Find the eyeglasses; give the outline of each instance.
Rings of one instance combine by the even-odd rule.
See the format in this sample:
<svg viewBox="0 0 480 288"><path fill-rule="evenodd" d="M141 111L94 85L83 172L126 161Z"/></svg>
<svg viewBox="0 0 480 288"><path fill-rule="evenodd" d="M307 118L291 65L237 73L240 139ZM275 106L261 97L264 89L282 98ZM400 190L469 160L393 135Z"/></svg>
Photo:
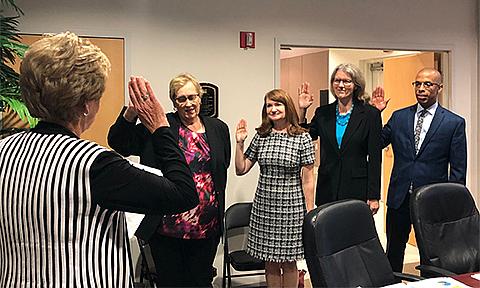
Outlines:
<svg viewBox="0 0 480 288"><path fill-rule="evenodd" d="M192 94L190 95L185 95L179 96L175 98L176 102L180 104L186 103L187 99L190 101L192 101L196 100L199 95L200 94Z"/></svg>
<svg viewBox="0 0 480 288"><path fill-rule="evenodd" d="M336 85L340 85L340 84L342 81L345 86L348 86L354 83L353 82L351 79L339 79L335 78L333 82Z"/></svg>
<svg viewBox="0 0 480 288"><path fill-rule="evenodd" d="M438 83L437 83L429 81L425 81L423 82L419 81L416 81L412 82L412 85L416 88L420 88L422 85L423 84L425 88L430 88L435 85L439 86L442 84Z"/></svg>

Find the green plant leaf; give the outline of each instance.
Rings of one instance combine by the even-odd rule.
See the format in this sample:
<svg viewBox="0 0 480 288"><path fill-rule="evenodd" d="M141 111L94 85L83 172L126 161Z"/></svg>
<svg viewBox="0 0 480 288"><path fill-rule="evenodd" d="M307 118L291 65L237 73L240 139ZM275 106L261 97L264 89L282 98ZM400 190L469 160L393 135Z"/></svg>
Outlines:
<svg viewBox="0 0 480 288"><path fill-rule="evenodd" d="M7 49L15 53L18 57L23 58L25 53L29 46L20 42L8 41L10 40L6 37L2 35L0 35L0 44L2 48L3 49Z"/></svg>
<svg viewBox="0 0 480 288"><path fill-rule="evenodd" d="M38 123L38 119L31 116L27 108L24 103L16 99L4 97L3 95L0 95L0 101L1 101L5 102L7 106L11 108L20 118L23 121L28 122L31 128L35 127Z"/></svg>
<svg viewBox="0 0 480 288"><path fill-rule="evenodd" d="M24 15L24 12L16 5L15 0L1 0L2 6L10 7L14 9L18 14Z"/></svg>
<svg viewBox="0 0 480 288"><path fill-rule="evenodd" d="M7 63L13 65L18 57L23 58L28 46L20 42L21 38L18 32L19 17L25 13L16 5L15 0L0 0L2 5L0 11L0 107L2 110L6 107L11 108L22 120L28 122L32 128L38 123L38 119L32 117L24 103L22 101L20 95L19 78L19 74L10 67ZM11 8L18 14L15 16L4 16L4 8Z"/></svg>
<svg viewBox="0 0 480 288"><path fill-rule="evenodd" d="M23 58L25 52L28 46L20 42L21 38L18 34L18 28L17 30L18 22L18 16L12 17L5 17L2 15L0 15L0 42L1 52L0 54L1 62L10 62L11 64L15 64L16 56Z"/></svg>

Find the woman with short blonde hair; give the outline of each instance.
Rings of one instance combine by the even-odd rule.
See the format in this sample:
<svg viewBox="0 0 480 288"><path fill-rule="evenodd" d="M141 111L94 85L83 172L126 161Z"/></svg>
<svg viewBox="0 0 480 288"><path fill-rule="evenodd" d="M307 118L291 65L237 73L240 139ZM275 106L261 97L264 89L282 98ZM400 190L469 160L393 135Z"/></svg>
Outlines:
<svg viewBox="0 0 480 288"><path fill-rule="evenodd" d="M192 209L183 213L168 215L162 217L146 216L138 229L143 232L141 237L149 243L155 264L155 268L158 275L157 285L161 287L210 287L213 280L214 270L213 264L220 238L223 232L223 218L225 207L225 196L227 176L227 169L230 163L231 151L228 127L222 120L200 114L203 90L198 80L190 73L181 73L170 80L169 93L175 112L166 114L176 142L181 149L191 169L196 186L200 203ZM133 106L122 108L115 124L109 130L108 140L111 147L125 156L138 155L142 164L151 165L154 150L151 139L143 124L136 124L137 113Z"/></svg>
<svg viewBox="0 0 480 288"><path fill-rule="evenodd" d="M132 266L124 211L145 214L169 214L184 211L196 205L198 200L190 171L170 132L163 107L156 99L147 81L129 81L130 98L140 112L139 117L151 135L156 149L154 168L162 168L163 177L132 166L130 162L108 149L90 141L80 139L81 134L92 124L99 109L101 97L104 91L110 64L107 57L96 46L72 33L67 32L45 37L32 44L21 64L20 84L23 98L32 115L40 118L39 124L29 131L15 134L0 141L0 224L0 287L133 287Z"/></svg>

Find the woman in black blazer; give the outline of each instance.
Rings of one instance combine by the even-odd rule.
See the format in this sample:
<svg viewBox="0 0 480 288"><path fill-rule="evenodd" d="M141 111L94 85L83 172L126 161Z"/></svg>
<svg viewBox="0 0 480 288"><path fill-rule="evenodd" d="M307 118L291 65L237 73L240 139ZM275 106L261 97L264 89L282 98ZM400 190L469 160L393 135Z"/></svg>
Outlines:
<svg viewBox="0 0 480 288"><path fill-rule="evenodd" d="M184 213L166 216L146 215L135 234L149 243L155 263L157 273L159 274L158 285L164 287L210 287L213 279L212 267L223 228L223 220L225 201L225 189L231 154L231 147L228 127L221 119L199 116L202 92L199 82L190 74L180 74L170 81L170 98L177 112L166 114L171 130L191 169L199 198L200 205ZM115 124L109 129L108 144L123 156L139 155L141 164L149 166L155 160L151 137L142 124L136 124L136 111L130 107L124 107Z"/></svg>
<svg viewBox="0 0 480 288"><path fill-rule="evenodd" d="M316 191L316 206L343 199L359 199L367 202L373 214L379 209L381 162L381 148L380 139L382 124L379 110L368 104L368 96L365 92L365 80L359 69L352 64L341 64L333 70L330 81L330 90L336 98L335 102L317 108L310 124L305 124L310 130L310 134L313 140L320 138L320 165L318 171ZM313 103L313 97L309 92L309 85L306 81L301 88L299 98L300 116L301 122L305 122L306 109Z"/></svg>

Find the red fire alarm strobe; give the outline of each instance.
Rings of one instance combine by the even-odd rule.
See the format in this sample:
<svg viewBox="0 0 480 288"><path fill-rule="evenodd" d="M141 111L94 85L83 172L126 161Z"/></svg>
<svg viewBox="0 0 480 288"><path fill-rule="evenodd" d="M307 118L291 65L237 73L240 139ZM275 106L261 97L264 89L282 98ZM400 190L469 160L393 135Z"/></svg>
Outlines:
<svg viewBox="0 0 480 288"><path fill-rule="evenodd" d="M255 32L247 32L241 31L240 34L240 48L247 49L251 48L255 48Z"/></svg>

